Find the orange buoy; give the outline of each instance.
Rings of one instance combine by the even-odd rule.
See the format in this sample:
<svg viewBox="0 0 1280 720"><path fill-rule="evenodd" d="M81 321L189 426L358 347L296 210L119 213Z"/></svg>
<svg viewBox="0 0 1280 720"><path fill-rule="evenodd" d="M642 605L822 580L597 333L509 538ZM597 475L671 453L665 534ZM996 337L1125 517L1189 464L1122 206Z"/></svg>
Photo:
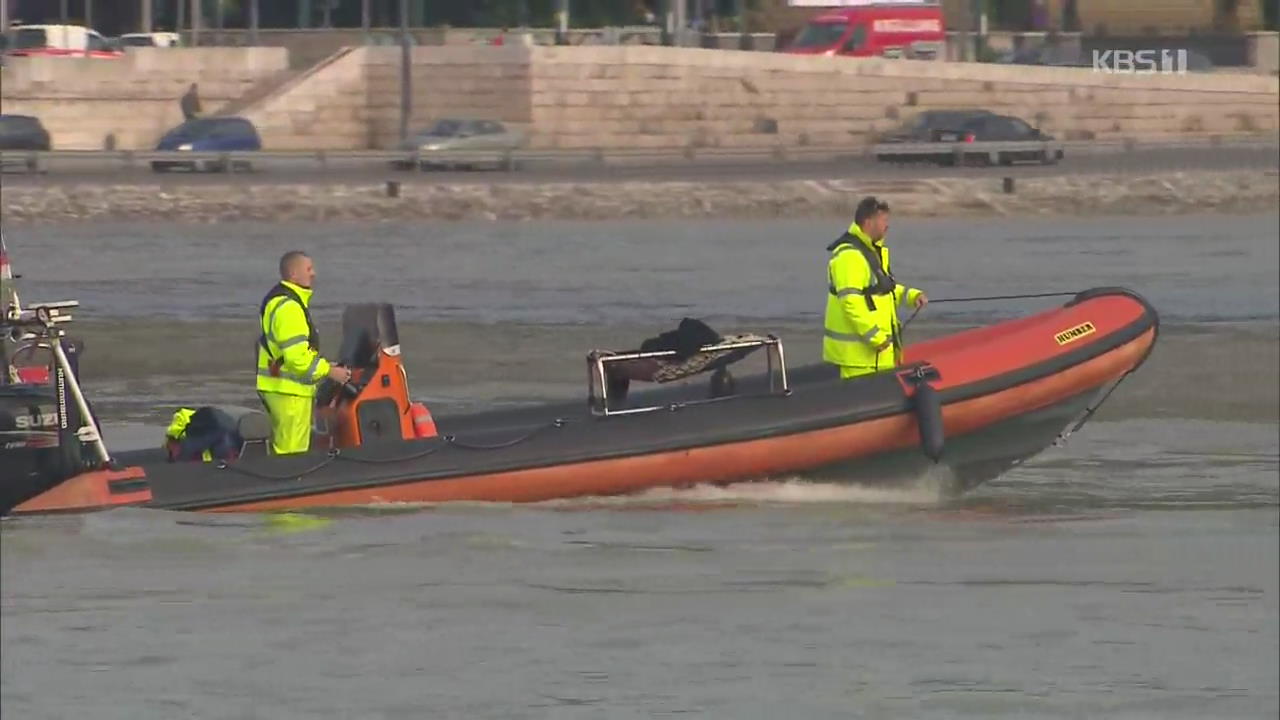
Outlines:
<svg viewBox="0 0 1280 720"><path fill-rule="evenodd" d="M425 404L418 402L414 402L410 404L412 420L416 438L422 438L433 437L437 435L437 430L433 419Z"/></svg>

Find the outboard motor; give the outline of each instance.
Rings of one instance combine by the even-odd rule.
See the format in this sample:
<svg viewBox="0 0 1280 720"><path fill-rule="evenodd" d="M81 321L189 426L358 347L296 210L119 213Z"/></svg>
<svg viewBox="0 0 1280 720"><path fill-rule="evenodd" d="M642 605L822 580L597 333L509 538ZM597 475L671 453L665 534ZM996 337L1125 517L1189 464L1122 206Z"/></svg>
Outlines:
<svg viewBox="0 0 1280 720"><path fill-rule="evenodd" d="M389 303L349 305L343 316L343 341L337 361L352 370L352 381L342 385L327 380L323 383L316 394L317 430L322 442L327 438L329 446L337 448L393 443L437 434L425 407L410 401L407 374L403 368L394 310Z"/></svg>
<svg viewBox="0 0 1280 720"><path fill-rule="evenodd" d="M35 381L0 385L0 492L4 497L2 507L10 507L13 501L18 502L79 473L87 467L83 444L76 431L84 424L80 413L67 392L67 372L75 373L74 365L65 369L50 361L49 366L25 365L19 368L21 376ZM62 341L65 355L69 360L79 354L80 345Z"/></svg>

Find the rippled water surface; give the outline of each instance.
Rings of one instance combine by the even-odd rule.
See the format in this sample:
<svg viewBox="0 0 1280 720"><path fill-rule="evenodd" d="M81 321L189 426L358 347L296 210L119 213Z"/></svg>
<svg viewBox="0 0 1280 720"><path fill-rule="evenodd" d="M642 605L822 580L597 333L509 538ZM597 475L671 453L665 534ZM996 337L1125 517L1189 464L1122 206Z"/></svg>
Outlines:
<svg viewBox="0 0 1280 720"><path fill-rule="evenodd" d="M957 501L939 502L923 477L918 487L882 491L782 477L761 483L541 504L368 508L310 515L195 515L138 510L0 523L3 617L0 633L0 713L6 718L794 718L1267 718L1280 713L1280 511L1277 216L894 223L898 274L938 298L1126 285L1146 294L1165 319L1157 352L1073 440ZM394 226L115 226L6 232L28 299L80 298L85 378L117 446L152 444L165 416L178 402L251 400L253 312L282 249L310 248L322 273L317 298L330 348L341 303L380 299L395 301L416 395L445 410L573 396L580 388L585 350L629 345L691 314L722 328L779 331L796 363L816 360L824 247L839 225L808 221ZM1046 301L933 306L910 330L924 336L1052 305Z"/></svg>

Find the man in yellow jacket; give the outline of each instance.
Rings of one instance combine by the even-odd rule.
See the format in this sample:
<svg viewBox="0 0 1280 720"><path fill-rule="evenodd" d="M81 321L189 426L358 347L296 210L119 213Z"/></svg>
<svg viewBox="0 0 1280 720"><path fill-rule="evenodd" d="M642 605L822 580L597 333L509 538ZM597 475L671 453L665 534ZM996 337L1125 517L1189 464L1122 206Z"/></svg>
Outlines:
<svg viewBox="0 0 1280 720"><path fill-rule="evenodd" d="M884 242L889 224L889 205L873 197L866 197L856 207L854 220L846 233L826 248L831 254L828 266L828 293L825 315L823 347L823 360L839 366L842 379L847 379L892 369L901 361L902 343L897 308L903 301L922 309L929 301L921 290L906 287L896 282L891 271L889 251Z"/></svg>
<svg viewBox="0 0 1280 720"><path fill-rule="evenodd" d="M272 421L272 451L276 454L300 453L309 450L313 416L313 404L318 384L326 378L342 383L349 381L352 373L346 368L331 363L319 355L319 335L309 310L315 273L312 260L302 251L289 251L282 256L279 263L280 282L267 293L260 306L260 335L257 356L257 389Z"/></svg>

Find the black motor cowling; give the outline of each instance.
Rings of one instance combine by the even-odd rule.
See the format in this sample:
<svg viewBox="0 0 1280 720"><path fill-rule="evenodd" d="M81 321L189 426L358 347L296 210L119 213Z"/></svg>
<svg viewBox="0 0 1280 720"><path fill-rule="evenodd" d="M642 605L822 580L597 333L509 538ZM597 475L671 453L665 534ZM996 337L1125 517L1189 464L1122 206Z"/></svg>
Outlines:
<svg viewBox="0 0 1280 720"><path fill-rule="evenodd" d="M83 466L82 448L75 431L81 423L73 405L67 406L59 402L57 387L40 385L12 385L0 387L0 507L8 508L36 495L79 472Z"/></svg>
<svg viewBox="0 0 1280 720"><path fill-rule="evenodd" d="M83 419L67 388L64 371L51 366L47 381L0 385L0 509L5 510L83 471L87 455L77 434ZM63 341L63 347L73 372L77 371L77 357L82 347L77 343Z"/></svg>

